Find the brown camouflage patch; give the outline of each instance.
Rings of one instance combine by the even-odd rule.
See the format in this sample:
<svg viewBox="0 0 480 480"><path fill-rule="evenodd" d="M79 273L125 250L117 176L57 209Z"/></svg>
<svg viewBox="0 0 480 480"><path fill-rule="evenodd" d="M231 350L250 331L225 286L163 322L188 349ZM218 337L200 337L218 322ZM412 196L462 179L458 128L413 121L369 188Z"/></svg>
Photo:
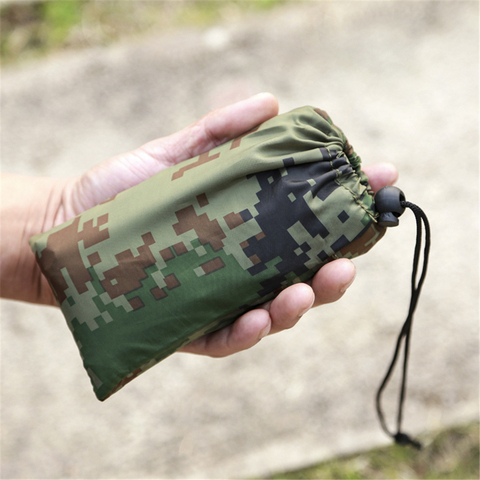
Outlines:
<svg viewBox="0 0 480 480"><path fill-rule="evenodd" d="M188 252L188 250L187 248L183 242L180 242L174 245L173 244L173 248L178 257L179 256Z"/></svg>
<svg viewBox="0 0 480 480"><path fill-rule="evenodd" d="M175 258L174 255L169 247L168 247L164 249L163 249L159 252L163 260L166 262L174 258ZM185 250L186 252L186 247Z"/></svg>
<svg viewBox="0 0 480 480"><path fill-rule="evenodd" d="M205 193L202 194L198 195L196 198L198 203L200 207L204 207L210 204Z"/></svg>
<svg viewBox="0 0 480 480"><path fill-rule="evenodd" d="M87 259L91 266L94 266L102 262L99 254L98 252L95 252L90 255L87 256Z"/></svg>
<svg viewBox="0 0 480 480"><path fill-rule="evenodd" d="M201 265L200 266L207 275L221 269L225 267L225 265L223 261L220 257L217 257Z"/></svg>
<svg viewBox="0 0 480 480"><path fill-rule="evenodd" d="M224 245L222 241L226 236L216 219L210 220L206 213L199 215L196 214L194 207L190 205L175 213L178 219L178 223L174 224L173 228L178 236L193 229L196 233L198 238L203 245L209 243L214 251L220 250Z"/></svg>
<svg viewBox="0 0 480 480"><path fill-rule="evenodd" d="M180 284L180 283L174 274L170 274L164 278L164 280L168 289L171 290L181 285Z"/></svg>
<svg viewBox="0 0 480 480"><path fill-rule="evenodd" d="M343 257L347 257L351 258L362 255L368 252L373 246L376 242L382 238L386 231L386 228L378 226L378 224L372 223L362 236L358 238L352 242L348 245L337 252Z"/></svg>
<svg viewBox="0 0 480 480"><path fill-rule="evenodd" d="M136 257L130 249L124 251L115 255L118 265L104 272L104 280L101 281L102 286L112 299L113 299L142 287L141 281L148 277L145 271L147 267L154 265L156 261L150 250L149 246L155 243L152 233L148 233L141 236L144 244L138 248L138 254Z"/></svg>
<svg viewBox="0 0 480 480"><path fill-rule="evenodd" d="M244 222L240 214L236 213L231 213L223 217L227 225L231 230L243 224Z"/></svg>
<svg viewBox="0 0 480 480"><path fill-rule="evenodd" d="M100 230L100 227L108 222L108 214L105 214L97 218L97 225L95 228L93 225L93 219L88 221L84 223L83 229L78 235L79 240L83 240L84 248L86 249L103 241L109 238L109 232L107 228Z"/></svg>
<svg viewBox="0 0 480 480"><path fill-rule="evenodd" d="M261 260L256 254L251 256L248 258L252 261L253 265L257 265L257 264L261 263Z"/></svg>
<svg viewBox="0 0 480 480"><path fill-rule="evenodd" d="M58 301L62 303L66 298L65 290L69 287L61 271L65 267L78 293L81 294L89 291L86 284L92 279L83 262L78 246L78 241L83 240L85 249L95 245L109 238L109 233L107 228L100 230L100 226L105 224L108 219L108 215L103 215L96 221L100 223L95 228L92 220L85 222L83 230L79 232L78 229L80 221L80 217L76 217L72 223L57 231L49 235L47 242L47 246L42 252L41 258L36 252L37 261L43 273L49 280ZM68 245L71 247L66 249L64 245Z"/></svg>
<svg viewBox="0 0 480 480"><path fill-rule="evenodd" d="M134 311L144 307L145 306L143 302L140 298L141 297L135 297L131 299L130 298L129 303L130 305Z"/></svg>
<svg viewBox="0 0 480 480"><path fill-rule="evenodd" d="M167 297L167 294L164 289L161 288L157 286L150 290L150 292L155 299L157 301Z"/></svg>
<svg viewBox="0 0 480 480"><path fill-rule="evenodd" d="M172 181L182 177L185 172L198 166L206 163L210 161L214 160L220 156L220 152L211 156L210 157L210 152L205 152L199 156L197 161L186 165L181 168L172 175Z"/></svg>

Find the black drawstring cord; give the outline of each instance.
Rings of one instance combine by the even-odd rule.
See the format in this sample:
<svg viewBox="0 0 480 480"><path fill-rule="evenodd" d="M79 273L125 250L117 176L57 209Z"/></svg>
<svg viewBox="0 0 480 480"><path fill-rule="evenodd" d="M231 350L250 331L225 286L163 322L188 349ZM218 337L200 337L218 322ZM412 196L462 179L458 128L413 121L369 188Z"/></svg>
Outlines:
<svg viewBox="0 0 480 480"><path fill-rule="evenodd" d="M412 439L406 434L401 432L401 428L404 400L405 401L407 373L412 322L414 314L427 271L428 261L430 246L430 228L427 216L418 206L409 202L403 200L399 202L403 209L408 208L412 210L415 216L417 229L415 251L413 263L411 286L411 297L408 315L406 320L398 337L392 361L382 382L377 392L376 399L376 408L381 425L384 431L395 440L395 443L402 445L410 445L418 449L422 447L418 441ZM397 433L393 434L388 428L381 407L381 397L382 393L389 381L394 369L402 343L402 339L404 343L403 368L397 418ZM423 266L421 274L417 284L417 275L421 252L422 236L422 222L425 229L425 244L423 258Z"/></svg>

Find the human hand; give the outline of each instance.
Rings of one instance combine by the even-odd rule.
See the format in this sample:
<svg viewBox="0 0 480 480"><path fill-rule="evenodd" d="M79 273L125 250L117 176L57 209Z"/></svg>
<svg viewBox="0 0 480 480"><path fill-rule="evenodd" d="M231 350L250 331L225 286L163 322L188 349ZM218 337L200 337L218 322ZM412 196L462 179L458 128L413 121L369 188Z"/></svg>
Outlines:
<svg viewBox="0 0 480 480"><path fill-rule="evenodd" d="M30 237L63 223L88 209L137 184L166 168L187 159L194 157L242 134L278 113L278 102L271 94L260 94L241 102L211 112L188 127L172 135L149 142L137 150L114 157L96 166L81 176L67 179L45 178L6 174L1 174L1 204L0 217L2 228L0 240L0 293L2 297L47 305L56 305L55 299L46 279L42 274L28 243Z"/></svg>
<svg viewBox="0 0 480 480"><path fill-rule="evenodd" d="M189 158L194 157L247 131L278 113L278 102L271 94L260 94L244 101L211 112L190 126L175 134L155 140L132 152L115 157L100 164L79 177L64 180L6 175L2 175L2 220L3 232L0 249L1 269L1 293L3 297L44 304L56 305L54 296L46 280L42 275L28 244L28 239L33 235L47 230L54 226L62 223L118 193L139 183L166 168ZM341 259L325 265L309 284L296 284L282 291L275 299L259 308L246 313L230 326L202 337L183 348L182 351L218 357L225 356L251 347L266 335L293 327L299 319L309 308L338 300L353 281L356 267L349 260ZM395 168L388 164L379 164L364 169L374 190L393 183L397 176Z"/></svg>

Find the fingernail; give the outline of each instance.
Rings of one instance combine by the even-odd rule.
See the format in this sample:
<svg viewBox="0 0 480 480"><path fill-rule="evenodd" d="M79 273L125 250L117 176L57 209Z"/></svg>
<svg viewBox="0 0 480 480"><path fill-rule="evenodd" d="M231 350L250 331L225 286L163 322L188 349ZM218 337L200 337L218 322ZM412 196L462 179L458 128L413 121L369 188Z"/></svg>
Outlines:
<svg viewBox="0 0 480 480"><path fill-rule="evenodd" d="M270 331L271 327L271 326L269 323L260 333L258 339L259 337L259 341L260 340L268 335Z"/></svg>
<svg viewBox="0 0 480 480"><path fill-rule="evenodd" d="M311 309L313 305L315 300L315 297L312 293L312 300L310 304L307 308L300 312L298 318L302 317L305 314Z"/></svg>
<svg viewBox="0 0 480 480"><path fill-rule="evenodd" d="M351 286L355 279L356 275L354 275L352 279L347 283L340 288L340 293L345 293L347 289Z"/></svg>

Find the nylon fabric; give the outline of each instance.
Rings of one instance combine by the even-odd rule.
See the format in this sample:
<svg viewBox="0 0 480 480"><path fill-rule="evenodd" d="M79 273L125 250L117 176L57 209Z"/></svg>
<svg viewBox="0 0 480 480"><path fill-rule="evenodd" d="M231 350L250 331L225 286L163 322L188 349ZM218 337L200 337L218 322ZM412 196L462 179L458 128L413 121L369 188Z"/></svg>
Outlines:
<svg viewBox="0 0 480 480"><path fill-rule="evenodd" d="M324 111L307 106L273 118L240 137L166 170L51 230L31 238L30 243L43 273L47 278L74 337L98 399L104 400L137 376L194 339L229 324L245 312L273 298L285 287L310 278L327 262L340 257L352 258L365 253L383 236L385 229L377 224L373 196L368 180L360 169L361 161L341 131Z"/></svg>

